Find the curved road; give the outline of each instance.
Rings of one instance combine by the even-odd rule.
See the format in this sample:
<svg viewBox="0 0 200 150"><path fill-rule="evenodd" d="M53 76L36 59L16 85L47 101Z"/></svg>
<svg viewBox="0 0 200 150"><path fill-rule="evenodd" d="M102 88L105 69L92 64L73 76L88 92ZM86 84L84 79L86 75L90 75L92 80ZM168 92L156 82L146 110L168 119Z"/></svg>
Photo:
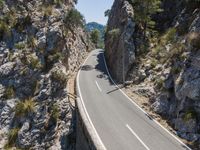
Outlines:
<svg viewBox="0 0 200 150"><path fill-rule="evenodd" d="M77 77L78 91L83 104L84 104L88 117L100 142L101 142L105 150L185 150L190 149L181 142L173 135L167 131L162 127L155 121L148 117L146 113L133 102L114 84L109 74L105 63L104 54L103 50L93 50L86 61L83 65L79 72Z"/></svg>

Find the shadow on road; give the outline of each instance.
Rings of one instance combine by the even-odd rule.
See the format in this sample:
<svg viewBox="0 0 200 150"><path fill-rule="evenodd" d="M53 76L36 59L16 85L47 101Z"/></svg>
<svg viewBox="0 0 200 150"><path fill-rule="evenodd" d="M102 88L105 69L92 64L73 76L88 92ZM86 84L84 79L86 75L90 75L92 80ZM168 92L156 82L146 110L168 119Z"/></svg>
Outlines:
<svg viewBox="0 0 200 150"><path fill-rule="evenodd" d="M104 52L99 52L101 53L97 54L97 61L98 63L95 67L95 69L99 71L100 73L100 74L96 76L99 78L103 78L107 80L109 80L109 82L112 86L113 85L112 81L110 79L105 66L104 61L104 57L103 59L104 55Z"/></svg>
<svg viewBox="0 0 200 150"><path fill-rule="evenodd" d="M114 85L114 84L110 78L106 69L106 64L104 62L104 53L103 51L98 54L97 55L97 61L98 63L95 67L95 69L99 71L100 72L102 73L96 76L99 78L103 78L101 79L105 78L103 79L108 80L111 86ZM120 84L119 86L114 89L106 93L109 94L125 87L126 87L126 85L122 85Z"/></svg>
<svg viewBox="0 0 200 150"><path fill-rule="evenodd" d="M81 70L85 71L89 71L95 68L92 67L94 66L89 65L85 65L81 67Z"/></svg>

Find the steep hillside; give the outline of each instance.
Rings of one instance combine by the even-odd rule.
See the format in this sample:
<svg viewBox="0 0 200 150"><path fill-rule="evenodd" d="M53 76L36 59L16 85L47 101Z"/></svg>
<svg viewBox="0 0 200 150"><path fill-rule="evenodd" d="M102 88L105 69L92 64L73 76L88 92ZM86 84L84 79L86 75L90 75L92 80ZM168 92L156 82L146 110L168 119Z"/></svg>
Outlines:
<svg viewBox="0 0 200 150"><path fill-rule="evenodd" d="M126 92L131 96L147 111L155 118L164 120L166 126L173 129L176 134L198 149L200 148L200 136L199 132L200 118L199 106L200 94L200 76L199 74L200 70L199 66L200 52L200 5L199 1L187 1L183 0L179 1L173 1L163 0L161 4L162 11L151 16L156 24L153 30L149 30L144 38L144 28L137 22L138 18L134 12L134 3L130 0L115 0L114 4L112 8L108 23L108 28L105 41L107 62L114 78L120 82L126 81L130 81L132 84L126 87Z"/></svg>
<svg viewBox="0 0 200 150"><path fill-rule="evenodd" d="M90 50L90 46L87 34L83 29L84 24L84 20L79 12L74 9L75 0L61 0L57 1L51 0L0 0L0 89L0 149L4 148L7 149L16 147L18 149L54 149L73 149L74 140L70 139L74 129L73 114L74 109L69 99L69 94L66 86L69 78L74 75L82 61Z"/></svg>
<svg viewBox="0 0 200 150"><path fill-rule="evenodd" d="M86 24L86 30L90 32L96 29L100 31L102 34L103 35L105 27L103 27L105 26L98 23L94 22L90 22Z"/></svg>

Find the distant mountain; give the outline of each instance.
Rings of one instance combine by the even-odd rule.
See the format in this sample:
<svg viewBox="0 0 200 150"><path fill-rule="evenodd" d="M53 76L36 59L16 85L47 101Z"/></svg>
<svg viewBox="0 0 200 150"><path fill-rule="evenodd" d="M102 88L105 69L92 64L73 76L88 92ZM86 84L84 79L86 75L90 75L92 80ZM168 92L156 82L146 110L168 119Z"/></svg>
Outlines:
<svg viewBox="0 0 200 150"><path fill-rule="evenodd" d="M89 22L91 23L87 23L86 26L86 30L90 32L96 29L99 30L103 35L105 27L105 26L101 24L94 22Z"/></svg>
<svg viewBox="0 0 200 150"><path fill-rule="evenodd" d="M100 40L98 46L100 48L104 48L104 38L105 26L101 24L94 22L89 22L91 23L87 23L86 26L86 30L89 32L91 32L96 29L99 30L100 34Z"/></svg>

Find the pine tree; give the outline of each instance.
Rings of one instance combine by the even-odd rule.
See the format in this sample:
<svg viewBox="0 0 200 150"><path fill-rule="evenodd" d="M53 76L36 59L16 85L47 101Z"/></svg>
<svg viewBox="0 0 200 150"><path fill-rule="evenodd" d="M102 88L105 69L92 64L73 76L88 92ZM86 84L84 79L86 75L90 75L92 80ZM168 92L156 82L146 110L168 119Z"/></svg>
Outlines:
<svg viewBox="0 0 200 150"><path fill-rule="evenodd" d="M152 15L156 14L157 13L162 11L161 7L160 9L161 1L162 0L130 0L128 1L132 4L134 11L134 18L139 27L143 30L144 36L145 38L147 30L152 30L154 28L155 24L155 23L152 19Z"/></svg>

